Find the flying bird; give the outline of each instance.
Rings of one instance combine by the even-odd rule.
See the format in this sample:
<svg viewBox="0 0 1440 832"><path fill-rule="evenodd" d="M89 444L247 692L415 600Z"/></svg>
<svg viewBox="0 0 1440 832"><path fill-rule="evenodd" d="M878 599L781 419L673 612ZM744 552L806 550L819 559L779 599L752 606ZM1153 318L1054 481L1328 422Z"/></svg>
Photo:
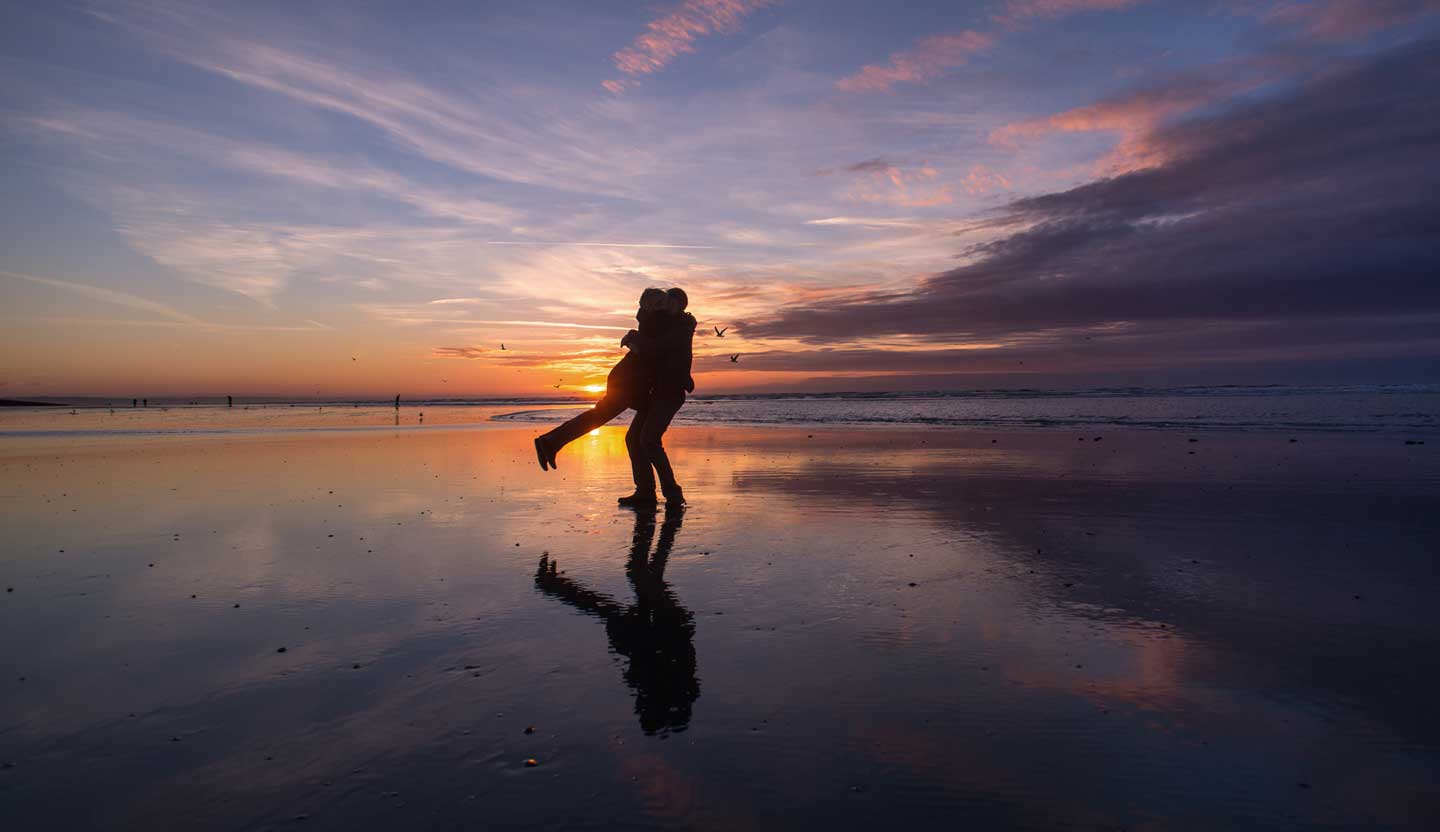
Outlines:
<svg viewBox="0 0 1440 832"><path fill-rule="evenodd" d="M737 353L730 355L730 359L731 363L737 363L741 354Z"/></svg>
<svg viewBox="0 0 1440 832"><path fill-rule="evenodd" d="M725 337L725 333L728 329L728 327L722 328L715 326L714 329L716 336L721 338Z"/></svg>

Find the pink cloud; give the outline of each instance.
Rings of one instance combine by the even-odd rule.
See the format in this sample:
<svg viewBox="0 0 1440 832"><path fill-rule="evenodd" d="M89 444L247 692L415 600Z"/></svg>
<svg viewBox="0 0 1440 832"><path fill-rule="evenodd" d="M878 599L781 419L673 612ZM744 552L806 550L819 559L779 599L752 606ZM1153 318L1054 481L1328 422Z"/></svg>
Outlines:
<svg viewBox="0 0 1440 832"><path fill-rule="evenodd" d="M970 54L987 48L994 40L991 36L970 30L959 33L926 37L918 42L913 48L893 54L887 64L865 65L859 72L837 82L837 88L849 92L888 92L895 85L901 83L921 83L941 76L946 69L965 63Z"/></svg>
<svg viewBox="0 0 1440 832"><path fill-rule="evenodd" d="M1149 136L1166 121L1259 84L1261 79L1237 80L1233 79L1195 78L1137 91L1052 115L1008 124L992 132L990 138L992 144L1014 148L1021 140L1033 140L1050 134L1107 131L1117 133L1121 139L1115 150L1101 162L1101 168L1110 174L1149 167L1165 160L1163 149L1149 141Z"/></svg>
<svg viewBox="0 0 1440 832"><path fill-rule="evenodd" d="M917 167L905 168L879 157L841 168L818 171L820 175L844 175L853 177L853 181L843 193L844 198L857 201L888 204L909 207L931 207L952 203L954 199L953 186L939 181L940 173L937 169L923 164ZM967 181L966 186L968 191L972 183Z"/></svg>
<svg viewBox="0 0 1440 832"><path fill-rule="evenodd" d="M777 0L686 0L646 25L646 31L613 55L614 64L620 72L633 76L649 74L660 70L680 55L695 51L695 43L700 37L720 33L732 33L738 30L743 19L754 11L772 4ZM601 84L610 92L619 94L637 82L624 80L607 80Z"/></svg>
<svg viewBox="0 0 1440 832"><path fill-rule="evenodd" d="M996 172L981 164L975 164L970 169L962 183L966 193L977 196L996 191L1009 191L1012 186L1010 180L1002 174Z"/></svg>
<svg viewBox="0 0 1440 832"><path fill-rule="evenodd" d="M1368 35L1378 31L1409 22L1426 14L1440 10L1440 0L1314 0L1310 2L1285 2L1267 16L1272 22L1298 27L1308 35L1319 40L1341 40Z"/></svg>

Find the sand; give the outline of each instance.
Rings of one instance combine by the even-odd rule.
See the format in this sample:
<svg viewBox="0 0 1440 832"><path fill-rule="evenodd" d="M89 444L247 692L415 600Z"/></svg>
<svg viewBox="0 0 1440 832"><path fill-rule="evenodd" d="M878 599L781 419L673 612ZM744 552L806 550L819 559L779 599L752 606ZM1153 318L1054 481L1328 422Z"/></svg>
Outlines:
<svg viewBox="0 0 1440 832"><path fill-rule="evenodd" d="M566 449L557 472L541 473L529 447L534 425L120 438L8 437L0 446L0 585L0 783L0 815L12 829L488 828L969 828L1440 829L1440 720L1433 693L1440 678L1440 462L1435 448L1378 436L1276 435L1031 431L676 428L668 442L692 505L683 515L639 515L613 506L629 483L620 430L609 428Z"/></svg>

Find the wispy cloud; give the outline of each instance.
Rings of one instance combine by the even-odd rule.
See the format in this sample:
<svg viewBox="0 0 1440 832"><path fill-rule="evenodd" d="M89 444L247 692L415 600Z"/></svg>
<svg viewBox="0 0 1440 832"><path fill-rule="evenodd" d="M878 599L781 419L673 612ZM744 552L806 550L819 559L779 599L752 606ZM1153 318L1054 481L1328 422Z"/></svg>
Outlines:
<svg viewBox="0 0 1440 832"><path fill-rule="evenodd" d="M601 84L609 93L620 94L635 84L635 77L657 72L681 55L695 51L697 39L711 35L737 32L744 18L758 9L774 4L777 0L686 0L646 24L646 31L634 39L631 44L613 54L614 67L631 78L606 80Z"/></svg>
<svg viewBox="0 0 1440 832"><path fill-rule="evenodd" d="M804 224L816 226L857 227L877 229L894 228L913 228L922 227L926 224L923 220L899 218L872 218L838 216L806 220Z"/></svg>
<svg viewBox="0 0 1440 832"><path fill-rule="evenodd" d="M195 325L202 325L203 321L166 304L133 294L80 283L7 271L0 271L0 276L55 288L90 299L139 311L148 312L176 322Z"/></svg>
<svg viewBox="0 0 1440 832"><path fill-rule="evenodd" d="M895 85L903 83L921 83L940 77L947 70L965 63L971 54L989 47L993 42L993 36L970 30L959 33L929 36L921 40L912 48L893 54L887 63L866 65L856 73L837 82L836 87L845 92L889 92Z"/></svg>
<svg viewBox="0 0 1440 832"><path fill-rule="evenodd" d="M515 241L489 240L484 243L490 245L515 246L564 246L610 248L672 249L713 249L715 246L683 244L639 243L588 241Z"/></svg>
<svg viewBox="0 0 1440 832"><path fill-rule="evenodd" d="M487 351L478 347L434 347L431 352L432 356L441 358L464 359L477 359L482 357Z"/></svg>
<svg viewBox="0 0 1440 832"><path fill-rule="evenodd" d="M850 93L891 92L896 85L925 83L942 77L946 71L965 64L973 54L989 48L997 41L994 34L971 29L953 33L928 36L920 40L911 48L892 54L886 63L868 65L835 83L838 89ZM1010 29L1020 28L1033 21L1057 18L1088 11L1117 10L1143 3L1148 0L1010 0L992 18L999 26Z"/></svg>
<svg viewBox="0 0 1440 832"><path fill-rule="evenodd" d="M453 169L502 181L579 192L621 196L630 195L623 176L612 176L633 155L600 146L597 135L579 128L558 112L543 118L514 119L511 103L498 88L488 86L463 95L442 90L384 67L364 65L359 59L337 60L278 46L218 11L187 5L158 3L114 8L104 18L174 59L249 87L273 93L312 108L346 116L382 132L387 138L418 156Z"/></svg>
<svg viewBox="0 0 1440 832"><path fill-rule="evenodd" d="M1317 40L1344 40L1368 35L1386 29L1413 22L1426 15L1440 12L1440 0L1310 0L1306 2L1283 2L1267 15L1270 21L1281 25L1298 27L1307 35Z"/></svg>
<svg viewBox="0 0 1440 832"><path fill-rule="evenodd" d="M879 157L866 160L838 168L822 169L818 175L843 175L850 178L851 183L844 192L845 199L883 203L909 207L931 207L954 202L953 186L942 181L940 171L928 164L908 165Z"/></svg>
<svg viewBox="0 0 1440 832"><path fill-rule="evenodd" d="M1002 25L1013 26L1036 20L1051 19L1089 11L1114 11L1148 2L1148 0L1008 0L1000 11L993 16L996 21Z"/></svg>
<svg viewBox="0 0 1440 832"><path fill-rule="evenodd" d="M54 323L89 325L107 325L161 327L178 327L211 331L256 332L312 332L332 329L328 325L315 321L307 321L303 325L231 323L204 320L164 303L133 294L77 282L0 270L0 277L42 285L92 300L159 316L161 320L149 319L88 319L69 317L30 318L31 321L42 320Z"/></svg>
<svg viewBox="0 0 1440 832"><path fill-rule="evenodd" d="M1148 141L1148 137L1161 126L1172 119L1257 86L1268 78L1264 73L1237 74L1209 73L1179 77L1052 115L1010 123L994 130L990 136L991 144L1014 148L1021 140L1033 140L1050 134L1100 131L1113 132L1119 136L1119 143L1111 154L1100 162L1101 173L1110 174L1139 169L1164 162L1164 148Z"/></svg>

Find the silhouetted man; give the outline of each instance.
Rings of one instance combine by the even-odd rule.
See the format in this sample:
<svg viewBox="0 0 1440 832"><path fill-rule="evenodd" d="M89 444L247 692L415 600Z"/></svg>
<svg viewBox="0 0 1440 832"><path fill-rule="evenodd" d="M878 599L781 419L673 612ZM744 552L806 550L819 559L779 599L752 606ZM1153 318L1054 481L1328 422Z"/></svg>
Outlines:
<svg viewBox="0 0 1440 832"><path fill-rule="evenodd" d="M677 481L663 444L663 435L695 386L691 374L693 355L693 338L697 320L686 312L689 297L678 287L666 291L666 309L674 319L664 339L648 339L638 333L632 333L629 342L632 350L644 355L653 353L656 366L654 382L649 394L636 407L636 414L626 434L626 444L636 488L636 492L617 501L622 505L632 506L654 504L657 475L667 506L682 507L685 502L682 488Z"/></svg>

